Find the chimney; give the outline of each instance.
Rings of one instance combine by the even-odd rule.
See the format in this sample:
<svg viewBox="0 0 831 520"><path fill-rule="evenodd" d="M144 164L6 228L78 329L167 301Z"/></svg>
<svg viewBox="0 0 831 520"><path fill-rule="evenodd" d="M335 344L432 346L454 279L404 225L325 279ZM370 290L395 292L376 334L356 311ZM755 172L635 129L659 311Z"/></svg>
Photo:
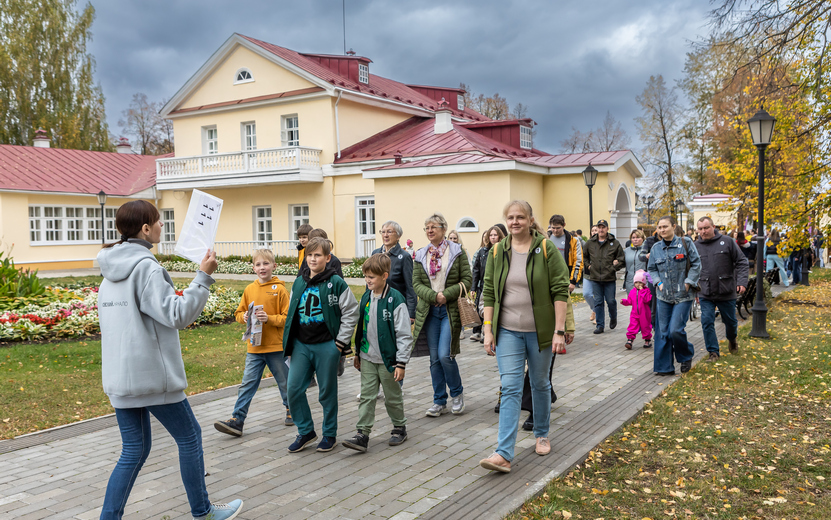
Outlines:
<svg viewBox="0 0 831 520"><path fill-rule="evenodd" d="M441 108L435 112L435 117L434 134L443 134L448 132L452 130L453 128L451 117L452 112L448 109Z"/></svg>
<svg viewBox="0 0 831 520"><path fill-rule="evenodd" d="M35 136L33 140L33 146L37 148L50 148L50 140L45 130L41 128L35 131Z"/></svg>
<svg viewBox="0 0 831 520"><path fill-rule="evenodd" d="M130 143L128 139L124 137L120 137L117 146L116 144L117 153L122 154L132 154L132 151Z"/></svg>
<svg viewBox="0 0 831 520"><path fill-rule="evenodd" d="M400 153L395 153L394 156L394 164L399 165L403 163L403 155Z"/></svg>

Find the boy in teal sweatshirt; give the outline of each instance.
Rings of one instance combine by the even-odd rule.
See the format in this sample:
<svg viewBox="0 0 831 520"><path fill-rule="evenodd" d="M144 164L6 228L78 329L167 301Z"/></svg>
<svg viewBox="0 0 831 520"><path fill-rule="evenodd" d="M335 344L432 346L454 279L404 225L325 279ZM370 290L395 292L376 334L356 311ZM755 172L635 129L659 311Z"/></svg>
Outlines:
<svg viewBox="0 0 831 520"><path fill-rule="evenodd" d="M403 405L403 394L399 382L403 380L413 341L409 313L405 297L398 291L387 284L391 262L388 255L379 252L366 260L362 267L368 289L361 298L355 344L358 351L354 357L354 365L361 373L361 396L356 435L343 443L346 447L362 452L367 452L369 436L375 421L375 410L379 384L384 389L386 410L394 426L388 443L393 446L400 445L407 439L406 422Z"/></svg>
<svg viewBox="0 0 831 520"><path fill-rule="evenodd" d="M289 446L288 451L293 453L303 450L317 439L306 393L314 373L318 373L319 401L323 409L323 437L316 451L329 452L336 446L338 402L337 375L340 357L350 353L352 335L357 319L358 310L357 301L345 281L327 266L331 251L331 242L322 238L312 238L305 247L305 258L310 270L302 270L292 287L283 340L284 356L291 358L287 385L288 403L298 430L297 439Z"/></svg>

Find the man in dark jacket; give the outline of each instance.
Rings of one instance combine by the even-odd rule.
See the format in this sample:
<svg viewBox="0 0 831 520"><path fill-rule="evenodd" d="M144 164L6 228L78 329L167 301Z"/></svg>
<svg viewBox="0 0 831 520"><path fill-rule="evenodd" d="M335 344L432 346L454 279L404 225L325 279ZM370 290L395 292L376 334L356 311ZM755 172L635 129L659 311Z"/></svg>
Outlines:
<svg viewBox="0 0 831 520"><path fill-rule="evenodd" d="M587 277L591 280L594 291L596 322L595 334L600 334L604 332L605 324L604 299L608 307L610 321L609 326L613 330L617 324L617 306L615 298L616 286L616 271L625 267L624 250L613 234L608 234L608 223L604 220L599 220L596 225L598 233L588 240L583 252L583 258Z"/></svg>
<svg viewBox="0 0 831 520"><path fill-rule="evenodd" d="M706 348L709 354L708 362L717 361L720 357L718 340L715 330L715 309L718 308L724 324L730 352L734 354L738 352L737 339L736 298L738 294L744 293L748 284L749 266L747 259L735 241L719 233L710 218L705 216L698 220L697 225L699 240L694 243L700 255L702 267L699 282L701 291L698 296L701 307L701 322Z"/></svg>

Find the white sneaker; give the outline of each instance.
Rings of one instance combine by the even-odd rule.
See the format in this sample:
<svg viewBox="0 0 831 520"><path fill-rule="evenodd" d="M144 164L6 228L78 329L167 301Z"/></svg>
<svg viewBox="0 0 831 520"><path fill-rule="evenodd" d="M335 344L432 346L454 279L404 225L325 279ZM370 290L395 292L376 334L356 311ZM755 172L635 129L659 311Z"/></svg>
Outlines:
<svg viewBox="0 0 831 520"><path fill-rule="evenodd" d="M360 402L361 400L361 394L359 394L361 393L357 394L357 401Z"/></svg>
<svg viewBox="0 0 831 520"><path fill-rule="evenodd" d="M472 341L478 341L482 339L482 334L478 333L474 333L476 334L472 334L469 339Z"/></svg>
<svg viewBox="0 0 831 520"><path fill-rule="evenodd" d="M441 405L434 403L426 412L426 416L433 417L439 417L441 414L446 413L447 409L446 405Z"/></svg>
<svg viewBox="0 0 831 520"><path fill-rule="evenodd" d="M463 394L459 394L458 396L452 398L451 414L458 415L463 413L465 409L464 399L463 398Z"/></svg>

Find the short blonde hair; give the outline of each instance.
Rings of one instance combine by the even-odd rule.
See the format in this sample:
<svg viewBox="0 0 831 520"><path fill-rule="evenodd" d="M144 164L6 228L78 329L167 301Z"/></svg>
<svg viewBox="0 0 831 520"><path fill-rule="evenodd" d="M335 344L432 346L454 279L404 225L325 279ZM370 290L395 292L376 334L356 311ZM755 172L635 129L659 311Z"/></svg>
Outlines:
<svg viewBox="0 0 831 520"><path fill-rule="evenodd" d="M275 263L275 257L273 251L269 249L256 249L252 254L252 263L254 263L259 259L263 259L273 264Z"/></svg>
<svg viewBox="0 0 831 520"><path fill-rule="evenodd" d="M381 276L386 273L390 273L391 261L388 254L382 253L376 253L368 258L362 265L362 272L365 274L369 273L374 275Z"/></svg>
<svg viewBox="0 0 831 520"><path fill-rule="evenodd" d="M525 214L529 219L533 219L533 223L531 225L531 229L543 234L545 234L539 223L534 216L531 205L525 200L516 199L509 202L504 206L503 213L503 217L507 220L508 213L510 209L516 206L520 207Z"/></svg>
<svg viewBox="0 0 831 520"><path fill-rule="evenodd" d="M305 255L307 256L319 249L322 250L323 256L328 256L331 252L332 247L332 243L327 239L316 237L310 239L305 249Z"/></svg>
<svg viewBox="0 0 831 520"><path fill-rule="evenodd" d="M437 212L427 218L424 222L425 226L431 223L447 231L448 225L446 220L441 213Z"/></svg>
<svg viewBox="0 0 831 520"><path fill-rule="evenodd" d="M645 240L645 233L640 229L634 229L630 234L630 240L635 236L640 237L640 238Z"/></svg>

